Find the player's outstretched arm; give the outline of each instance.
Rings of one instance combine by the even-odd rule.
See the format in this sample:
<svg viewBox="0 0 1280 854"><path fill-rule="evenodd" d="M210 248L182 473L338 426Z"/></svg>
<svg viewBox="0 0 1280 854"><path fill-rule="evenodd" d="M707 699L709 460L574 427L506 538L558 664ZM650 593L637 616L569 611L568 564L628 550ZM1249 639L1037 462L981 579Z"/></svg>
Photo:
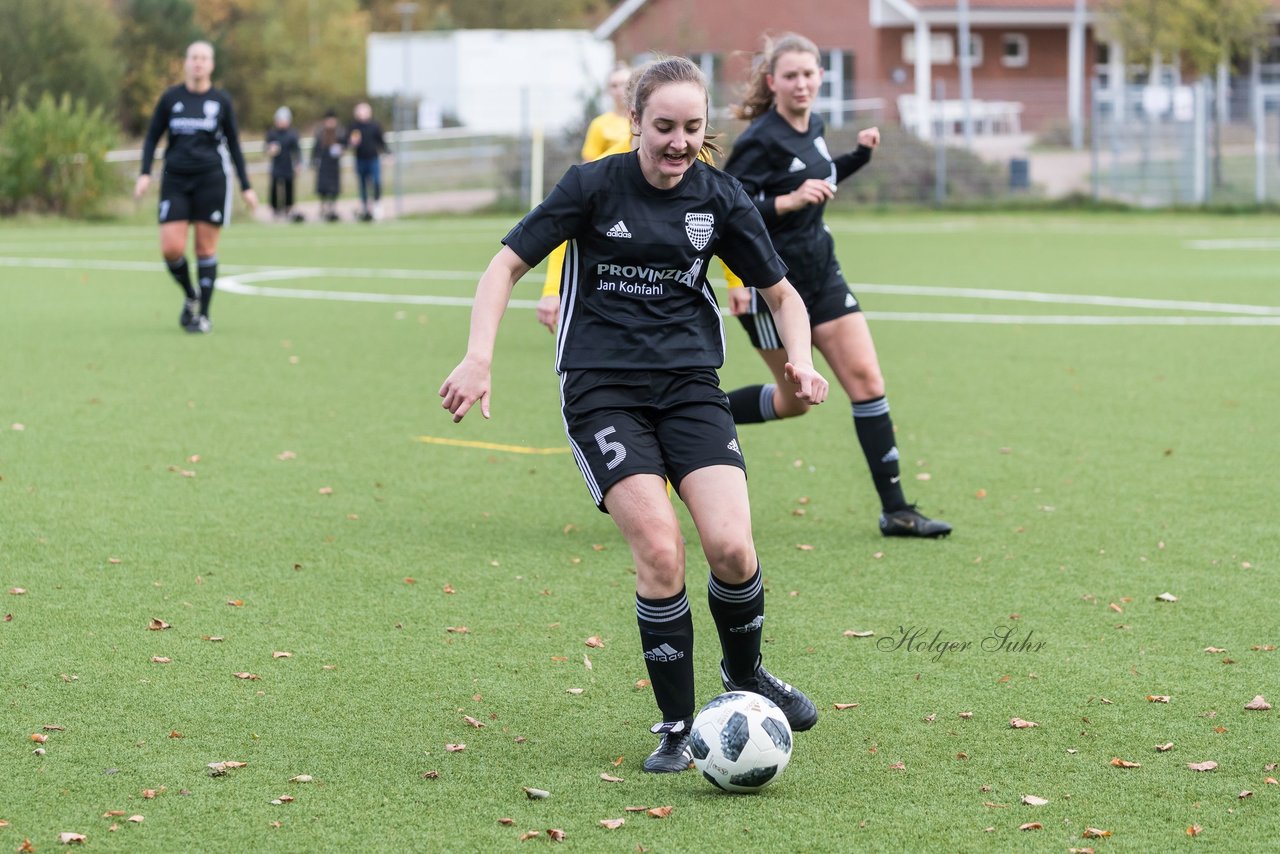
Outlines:
<svg viewBox="0 0 1280 854"><path fill-rule="evenodd" d="M479 281L473 306L467 352L464 358L445 380L439 391L443 408L452 413L454 422L460 422L478 400L483 418L490 418L489 402L491 381L490 373L498 328L509 301L512 289L516 283L530 268L514 251L504 246L493 258Z"/></svg>
<svg viewBox="0 0 1280 854"><path fill-rule="evenodd" d="M826 399L828 391L828 381L813 367L811 355L812 346L809 316L802 299L787 279L783 278L775 286L758 290L771 311L781 339L787 353L786 375L788 380L799 386L796 397L812 404L820 404Z"/></svg>

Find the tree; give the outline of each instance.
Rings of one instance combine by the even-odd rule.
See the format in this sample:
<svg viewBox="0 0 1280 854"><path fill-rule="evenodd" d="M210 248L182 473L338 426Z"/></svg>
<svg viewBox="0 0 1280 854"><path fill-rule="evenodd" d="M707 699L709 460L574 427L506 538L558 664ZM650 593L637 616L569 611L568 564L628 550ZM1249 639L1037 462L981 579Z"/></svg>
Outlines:
<svg viewBox="0 0 1280 854"><path fill-rule="evenodd" d="M417 9L411 15L411 25L416 30L429 29L488 28L499 29L549 28L578 28L590 26L592 16L614 4L605 0L416 0ZM402 27L402 17L397 8L401 0L361 0L361 6L369 12L371 29L378 32L399 31Z"/></svg>
<svg viewBox="0 0 1280 854"><path fill-rule="evenodd" d="M57 98L67 93L90 108L101 107L114 111L124 66L115 50L114 39L118 24L106 0L4 0L3 23L0 27L0 100L34 105L45 92Z"/></svg>
<svg viewBox="0 0 1280 854"><path fill-rule="evenodd" d="M166 87L181 80L185 49L193 41L203 38L204 34L195 23L194 8L190 0L118 0L117 9L121 22L117 45L125 64L120 93L119 114L123 128L128 134L140 135L145 129L157 98Z"/></svg>

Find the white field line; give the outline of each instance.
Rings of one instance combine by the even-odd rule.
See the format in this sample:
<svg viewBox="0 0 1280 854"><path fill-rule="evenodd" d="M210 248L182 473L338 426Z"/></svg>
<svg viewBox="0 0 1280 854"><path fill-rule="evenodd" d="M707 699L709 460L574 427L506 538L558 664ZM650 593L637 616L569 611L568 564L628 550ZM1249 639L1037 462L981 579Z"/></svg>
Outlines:
<svg viewBox="0 0 1280 854"><path fill-rule="evenodd" d="M850 285L855 292L943 298L1013 301L1035 303L1196 312L1236 316L1078 315L1005 315L945 312L867 312L869 319L902 321L991 324L1123 326L1127 325L1230 326L1280 326L1280 307L1198 301L1167 300L988 289L858 283ZM478 276L474 272L392 269L295 267L249 267L226 264L223 269L230 273L219 280L219 290L240 295L349 302L470 307L473 298L429 295L393 294L258 286L253 282L296 280L319 277L435 281L474 281ZM87 269L157 272L157 262L11 257L0 257L0 267ZM512 299L510 307L523 309L536 308L536 300Z"/></svg>

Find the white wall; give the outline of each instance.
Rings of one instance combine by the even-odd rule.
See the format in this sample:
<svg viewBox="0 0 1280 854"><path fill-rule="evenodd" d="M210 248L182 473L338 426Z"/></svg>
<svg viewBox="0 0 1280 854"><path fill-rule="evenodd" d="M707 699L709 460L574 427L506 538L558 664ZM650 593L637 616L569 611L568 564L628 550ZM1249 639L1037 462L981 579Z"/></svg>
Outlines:
<svg viewBox="0 0 1280 854"><path fill-rule="evenodd" d="M374 33L368 37L367 84L369 95L390 96L406 90L414 100L426 100L475 131L515 133L537 125L552 132L581 121L588 99L601 91L615 58L612 42L597 40L586 30L462 30L437 33ZM408 87L405 86L406 46L408 55Z"/></svg>

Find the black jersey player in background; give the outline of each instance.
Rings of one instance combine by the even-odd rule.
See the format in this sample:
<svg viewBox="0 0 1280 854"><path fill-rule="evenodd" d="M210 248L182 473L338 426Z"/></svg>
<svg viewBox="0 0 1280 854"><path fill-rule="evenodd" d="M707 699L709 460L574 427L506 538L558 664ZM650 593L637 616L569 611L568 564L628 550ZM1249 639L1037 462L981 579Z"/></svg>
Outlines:
<svg viewBox="0 0 1280 854"><path fill-rule="evenodd" d="M230 221L231 209L230 161L234 166L246 204L253 210L258 201L248 179L229 94L212 86L211 75L215 64L212 44L199 40L188 47L184 63L184 83L167 89L157 103L143 146L141 168L133 195L140 198L150 186L150 172L160 138L169 134L160 191L159 214L161 249L170 273L185 293L180 325L188 332L207 333L212 329L208 314L217 276L217 247L221 227ZM185 253L189 223L194 221L199 291L193 286Z"/></svg>
<svg viewBox="0 0 1280 854"><path fill-rule="evenodd" d="M709 566L708 599L723 653L720 671L726 689L762 693L780 706L797 732L814 726L818 713L809 698L764 670L760 655L764 607L762 576L752 536L745 469L728 403L716 376L724 356L723 323L705 270L713 254L722 256L771 308L787 353L786 375L800 397L813 405L825 399L828 385L811 364L809 322L757 211L736 180L697 159L707 140L708 95L700 70L685 58L668 58L647 65L636 82L630 116L639 149L570 168L547 198L509 232L478 284L466 356L440 387L443 405L459 422L478 401L483 417L490 416L491 365L498 326L516 281L560 244L568 241L556 357L565 427L576 460L596 504L609 514L630 546L636 569L636 606L642 652L663 722L652 727L661 744L644 762L646 772L677 772L689 767L689 727L695 712L692 617L686 595L684 544L664 480L668 477L694 519Z"/></svg>
<svg viewBox="0 0 1280 854"><path fill-rule="evenodd" d="M855 431L881 502L880 529L885 536L941 537L952 532L947 523L925 517L907 501L902 490L898 451L883 379L867 321L843 277L834 253L834 242L822 219L825 205L836 193L836 185L867 163L880 138L877 128L860 131L857 150L832 158L823 137L824 123L811 109L822 79L818 48L804 36L788 34L766 44L765 58L756 67L745 97L734 113L752 122L736 142L724 168L740 180L757 205L788 268L788 276L806 302L812 327L812 338L851 401ZM738 425L802 415L810 409L783 372L787 355L780 347L774 320L749 287L730 290L730 311L739 316L753 343L776 378L772 384L739 388L728 395Z"/></svg>

